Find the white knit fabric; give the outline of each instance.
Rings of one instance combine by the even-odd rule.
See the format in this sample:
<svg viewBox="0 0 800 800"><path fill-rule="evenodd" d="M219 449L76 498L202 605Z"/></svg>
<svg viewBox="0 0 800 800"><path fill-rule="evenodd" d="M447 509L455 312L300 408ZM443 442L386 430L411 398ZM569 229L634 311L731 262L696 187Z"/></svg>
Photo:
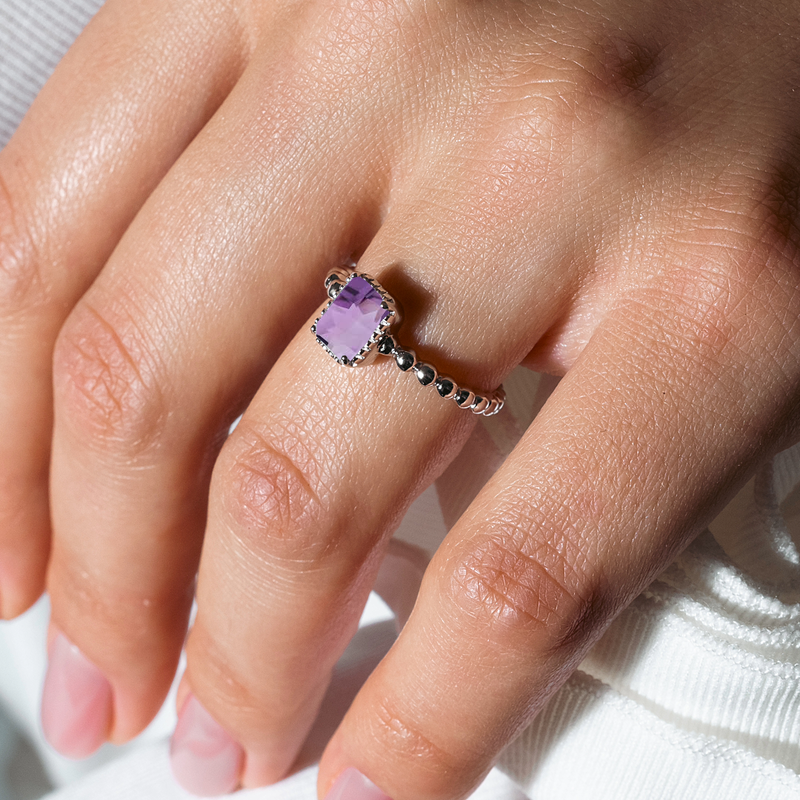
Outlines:
<svg viewBox="0 0 800 800"><path fill-rule="evenodd" d="M741 800L786 800L800 798L800 446L796 446L762 468L708 530L616 620L579 669L517 741L502 755L501 766L519 788L495 770L474 800ZM123 749L106 748L86 764L71 764L56 756L43 744L36 720L43 670L47 608L44 602L22 620L0 626L0 700L20 730L36 744L52 779L62 787L49 800L169 800L188 797L170 779L165 741L175 717L169 704L141 741ZM0 144L8 138L51 68L100 3L96 0L0 0ZM432 551L446 533L446 521L452 521L507 454L553 385L521 370L510 380L510 410L478 428L457 465L442 477L439 495L431 489L412 507L398 535ZM360 635L340 665L319 724L314 754L369 668L391 643L383 607L373 598ZM311 766L276 786L246 793L252 800L313 800L315 769ZM0 769L4 738L0 734Z"/></svg>
<svg viewBox="0 0 800 800"><path fill-rule="evenodd" d="M33 99L60 59L91 17L102 4L102 0L66 0L62 2L46 0L0 0L0 146L8 140Z"/></svg>

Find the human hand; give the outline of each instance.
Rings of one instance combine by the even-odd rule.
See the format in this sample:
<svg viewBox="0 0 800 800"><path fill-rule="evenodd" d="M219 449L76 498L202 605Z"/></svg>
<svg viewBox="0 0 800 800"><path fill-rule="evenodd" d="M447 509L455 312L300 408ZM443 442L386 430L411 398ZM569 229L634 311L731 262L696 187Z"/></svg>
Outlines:
<svg viewBox="0 0 800 800"><path fill-rule="evenodd" d="M475 419L387 362L347 371L328 359L309 334L325 273L352 255L406 306L401 342L468 385L490 390L518 363L567 376L510 457L451 532L427 571L416 609L394 648L365 685L321 761L320 793L353 766L396 800L461 797L574 667L614 614L657 574L764 457L797 439L800 344L798 273L798 6L616 2L440 4L319 0L281 3L111 0L65 59L0 159L3 456L0 597L6 618L26 608L42 590L49 537L48 485L54 531L48 583L57 631L46 697L50 739L77 755L140 732L164 700L183 642L201 550L197 619L189 640L186 686L197 699L184 707L180 735L207 710L230 736L218 762L193 767L206 792L231 789L240 778L248 786L276 780L288 771L315 713L331 668L351 635L394 526L413 497L456 456ZM65 717L68 690L82 681L84 703ZM242 423L226 441L227 426L247 406Z"/></svg>

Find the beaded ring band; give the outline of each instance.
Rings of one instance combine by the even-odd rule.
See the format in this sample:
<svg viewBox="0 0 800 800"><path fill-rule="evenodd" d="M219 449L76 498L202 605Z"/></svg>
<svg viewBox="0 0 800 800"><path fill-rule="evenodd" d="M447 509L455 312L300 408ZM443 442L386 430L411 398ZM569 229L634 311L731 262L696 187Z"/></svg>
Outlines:
<svg viewBox="0 0 800 800"><path fill-rule="evenodd" d="M402 315L398 304L375 279L366 274L342 268L332 272L326 277L325 285L329 300L311 328L318 342L332 358L342 365L353 367L369 363L379 355L392 357L401 371L413 372L422 386L433 386L441 397L453 399L458 406L484 416L492 416L500 411L505 401L505 392L501 386L493 392L477 392L460 386L451 378L439 374L433 365L418 360L413 350L403 348L389 330L400 324Z"/></svg>

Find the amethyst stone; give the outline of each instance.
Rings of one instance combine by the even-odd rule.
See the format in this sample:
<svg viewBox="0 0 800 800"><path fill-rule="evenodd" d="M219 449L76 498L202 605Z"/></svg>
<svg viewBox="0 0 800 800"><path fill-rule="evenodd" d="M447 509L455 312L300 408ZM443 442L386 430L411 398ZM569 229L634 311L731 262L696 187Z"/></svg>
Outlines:
<svg viewBox="0 0 800 800"><path fill-rule="evenodd" d="M344 362L351 362L367 344L372 336L391 312L382 306L383 299L380 293L365 279L357 275L353 275L323 312L316 324L316 338L326 346L336 358Z"/></svg>

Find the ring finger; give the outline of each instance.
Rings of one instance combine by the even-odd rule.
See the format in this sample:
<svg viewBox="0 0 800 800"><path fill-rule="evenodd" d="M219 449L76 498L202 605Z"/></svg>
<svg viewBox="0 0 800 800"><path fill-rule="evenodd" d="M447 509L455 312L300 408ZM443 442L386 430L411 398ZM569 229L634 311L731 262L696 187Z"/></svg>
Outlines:
<svg viewBox="0 0 800 800"><path fill-rule="evenodd" d="M289 768L315 714L332 666L350 637L375 576L384 545L409 503L455 456L472 427L473 415L397 369L390 358L349 370L330 360L304 327L279 359L219 456L212 479L208 525L198 588L198 614L188 645L188 683L195 697L185 704L172 752L177 775L196 792L205 794L230 790L239 778L235 749L220 751L223 767L191 749L201 727L211 724L197 711L199 701L243 745L247 755L243 778L245 786L277 781ZM563 311L571 290L569 276L559 290L541 290L552 279L545 267L537 271L538 290L524 279L512 296L506 291L510 277L533 259L556 270L571 260L572 248L558 230L558 215L510 219L501 212L490 225L475 209L493 196L488 186L484 200L475 196L476 175L452 177L443 158L436 170L428 170L392 200L392 210L357 267L374 275L407 311L397 341L460 383L484 392L497 385ZM481 274L473 265L489 264Z"/></svg>

